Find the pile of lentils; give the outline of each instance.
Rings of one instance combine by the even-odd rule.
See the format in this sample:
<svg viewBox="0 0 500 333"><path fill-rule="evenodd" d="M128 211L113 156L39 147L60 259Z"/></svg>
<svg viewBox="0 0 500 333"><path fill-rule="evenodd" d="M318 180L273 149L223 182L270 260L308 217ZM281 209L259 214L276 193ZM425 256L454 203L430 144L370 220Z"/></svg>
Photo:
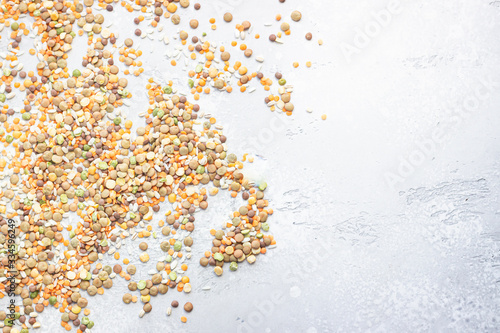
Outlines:
<svg viewBox="0 0 500 333"><path fill-rule="evenodd" d="M204 117L199 105L178 94L171 81L163 85L151 79L146 87L150 105L144 113L145 123L132 131L133 123L121 109L133 95L128 89L128 70L122 71L112 56L119 37L103 27L104 15L92 11L93 0L75 1L5 1L0 23L11 30L8 54L0 55L5 60L0 91L0 139L5 146L0 162L0 242L4 249L0 258L0 298L12 293L22 298L22 304L16 305L13 319L4 311L0 312L0 323L4 332L25 332L41 326L38 315L47 307L56 307L61 313L61 325L67 330L87 331L95 325L89 318L88 296L100 295L113 286L115 277L127 279L130 292L122 296L125 303L142 301L141 317L152 310L150 298L173 289L188 294L192 288L187 275L197 211L208 209L208 197L226 189L234 197L241 196L245 204L235 211L220 230L210 230L213 236L212 247L199 262L203 266L212 266L215 275L222 275L226 265L234 272L243 261L253 264L258 256L276 245L273 236L264 233L269 230L267 219L273 212L264 196L267 183L255 184L242 174L243 165L234 154L227 152L226 139L213 117ZM165 237L159 246L166 256L157 259L156 272L147 280L134 280L137 269L128 258L121 258L119 250L127 238L141 238L139 261L149 262L147 239ZM215 50L212 44L193 37L193 50L205 56L202 69L196 68L190 75L193 79L191 85L196 92L208 82L227 92L229 79L211 66ZM80 68L69 72L67 60L77 33L88 37L88 47ZM24 35L34 39L34 48L28 52L39 59L35 69L26 71L19 60ZM127 38L120 61L129 67L140 67L140 51L132 50L133 41ZM253 76L268 82L259 71L249 75L237 61L232 68L224 62L224 71L238 72L242 88ZM153 230L153 220L166 200L172 207L158 223L159 233ZM272 95L274 101L289 112L289 94L283 86L279 101ZM9 106L17 91L23 95L23 107ZM10 246L9 219L15 220L14 245ZM117 263L113 267L100 263L105 255L113 256ZM96 5L112 12L112 1L104 0ZM183 306L186 313L193 311L193 305L189 301ZM229 55L220 48L222 61L229 62ZM166 4L168 13L173 11L174 1ZM185 8L190 2L181 0L180 5ZM31 19L30 28L21 19ZM161 5L155 8L155 14L162 12ZM76 34L73 30L75 25L81 28Z"/></svg>

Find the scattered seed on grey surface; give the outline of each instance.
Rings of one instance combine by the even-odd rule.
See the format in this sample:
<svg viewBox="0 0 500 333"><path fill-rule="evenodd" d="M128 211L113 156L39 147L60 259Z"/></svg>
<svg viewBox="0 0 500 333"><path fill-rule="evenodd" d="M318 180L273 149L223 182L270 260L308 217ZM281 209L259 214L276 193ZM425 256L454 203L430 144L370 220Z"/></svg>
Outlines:
<svg viewBox="0 0 500 333"><path fill-rule="evenodd" d="M193 310L193 306L191 302L187 302L186 304L185 302L184 309L187 312L191 312Z"/></svg>
<svg viewBox="0 0 500 333"><path fill-rule="evenodd" d="M180 22L180 16L176 14L175 14L171 16L171 20L174 25L178 25Z"/></svg>
<svg viewBox="0 0 500 333"><path fill-rule="evenodd" d="M234 256L237 258L241 258L243 255L243 251L241 249L237 249L236 251L235 249Z"/></svg>
<svg viewBox="0 0 500 333"><path fill-rule="evenodd" d="M171 228L166 226L162 228L162 233L164 236L168 236L170 234L171 230Z"/></svg>
<svg viewBox="0 0 500 333"><path fill-rule="evenodd" d="M291 99L291 94L287 93L283 93L285 94L281 95L281 100L285 103L289 102Z"/></svg>
<svg viewBox="0 0 500 333"><path fill-rule="evenodd" d="M232 14L228 12L226 12L223 17L224 21L227 22L231 22L233 18Z"/></svg>
<svg viewBox="0 0 500 333"><path fill-rule="evenodd" d="M188 238L187 236L184 240L184 245L188 246L192 246L193 242L192 238L188 236Z"/></svg>
<svg viewBox="0 0 500 333"><path fill-rule="evenodd" d="M230 58L230 53L226 51L225 51L221 53L221 60L226 61L228 61Z"/></svg>
<svg viewBox="0 0 500 333"><path fill-rule="evenodd" d="M170 248L170 243L167 241L163 241L160 245L161 250L165 252L167 252Z"/></svg>
<svg viewBox="0 0 500 333"><path fill-rule="evenodd" d="M122 298L123 302L127 304L129 304L132 300L132 295L128 293L125 293Z"/></svg>
<svg viewBox="0 0 500 333"><path fill-rule="evenodd" d="M300 12L296 10L294 10L291 14L291 19L296 22L300 21L301 20L301 16L302 16Z"/></svg>
<svg viewBox="0 0 500 333"><path fill-rule="evenodd" d="M255 255L251 254L253 255L248 256L247 258L247 262L251 264L255 263L256 259Z"/></svg>
<svg viewBox="0 0 500 333"><path fill-rule="evenodd" d="M133 265L129 265L127 268L127 273L131 275L134 275L136 272L136 267Z"/></svg>
<svg viewBox="0 0 500 333"><path fill-rule="evenodd" d="M130 291L134 291L137 290L137 283L134 281L133 281L128 284L128 288Z"/></svg>
<svg viewBox="0 0 500 333"><path fill-rule="evenodd" d="M97 287L94 285L92 285L87 288L87 292L88 292L90 296L93 296L97 294Z"/></svg>
<svg viewBox="0 0 500 333"><path fill-rule="evenodd" d="M202 257L200 260L200 264L204 267L206 267L208 265L209 259L205 257Z"/></svg>
<svg viewBox="0 0 500 333"><path fill-rule="evenodd" d="M191 21L190 19L190 26L192 29L196 29L198 27L199 23L196 19L192 19Z"/></svg>

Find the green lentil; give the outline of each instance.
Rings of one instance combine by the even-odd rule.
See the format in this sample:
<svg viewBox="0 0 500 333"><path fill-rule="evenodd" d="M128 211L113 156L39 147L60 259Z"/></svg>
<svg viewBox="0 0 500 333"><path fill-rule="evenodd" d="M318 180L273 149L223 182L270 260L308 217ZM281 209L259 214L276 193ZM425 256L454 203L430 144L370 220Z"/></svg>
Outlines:
<svg viewBox="0 0 500 333"><path fill-rule="evenodd" d="M139 290L143 290L146 286L146 282L145 280L141 280L137 283L137 287Z"/></svg>
<svg viewBox="0 0 500 333"><path fill-rule="evenodd" d="M231 262L230 266L229 267L231 271L236 271L238 269L238 265L237 262Z"/></svg>

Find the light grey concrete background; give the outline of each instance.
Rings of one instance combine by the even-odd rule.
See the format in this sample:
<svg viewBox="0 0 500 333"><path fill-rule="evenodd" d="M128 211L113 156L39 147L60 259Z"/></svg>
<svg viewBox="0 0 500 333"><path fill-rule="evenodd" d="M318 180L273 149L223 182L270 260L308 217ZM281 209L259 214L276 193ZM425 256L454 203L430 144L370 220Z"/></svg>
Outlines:
<svg viewBox="0 0 500 333"><path fill-rule="evenodd" d="M153 312L139 319L140 304L122 304L125 282L115 279L115 287L103 296L90 299L95 332L425 332L492 332L500 330L500 232L499 177L500 147L498 139L500 95L499 54L500 2L488 0L399 1L381 0L298 1L288 0L283 5L276 0L203 0L201 11L187 10L201 22L198 31L207 31L210 40L227 45L233 38L233 29L220 19L225 11L233 12L234 23L249 19L262 39L246 41L255 54L265 56L263 70L267 75L279 70L296 89L292 98L296 108L292 117L270 112L262 101L266 94L260 87L253 94L211 94L199 101L203 111L212 113L225 127L229 148L238 154L249 153L256 155L255 162L244 167L253 179L269 183L267 195L275 212L269 223L279 245L252 265L240 265L239 271L216 278L211 270L201 268L195 261L210 245L209 229L217 225L238 205L223 194L211 199L209 211L198 214L193 263L189 269L194 291L188 296L173 291L152 300ZM145 86L148 76L173 80L186 88L187 75L182 65L172 69L164 55L166 45L146 39L140 41L146 72L132 82L134 101L129 114L145 110ZM279 13L290 23L289 13L296 8L304 14L301 23L292 23L292 35L286 37L283 45L269 44L267 36L280 30L274 16ZM195 305L186 325L178 320L184 311L179 308L168 318L165 310L172 300L190 301ZM131 17L116 9L112 29L120 28L122 38L132 32ZM46 311L41 317L45 331L62 331L56 311ZM218 31L210 31L208 18L217 17ZM304 34L312 31L314 40L306 43ZM166 23L166 33L171 36L177 31ZM299 69L291 68L294 61L300 61ZM319 37L325 41L323 47L316 44ZM314 65L309 69L304 66L309 59ZM326 121L319 119L322 113L329 115ZM258 64L248 61L250 70ZM200 290L208 284L210 291ZM141 265L146 273L149 265Z"/></svg>

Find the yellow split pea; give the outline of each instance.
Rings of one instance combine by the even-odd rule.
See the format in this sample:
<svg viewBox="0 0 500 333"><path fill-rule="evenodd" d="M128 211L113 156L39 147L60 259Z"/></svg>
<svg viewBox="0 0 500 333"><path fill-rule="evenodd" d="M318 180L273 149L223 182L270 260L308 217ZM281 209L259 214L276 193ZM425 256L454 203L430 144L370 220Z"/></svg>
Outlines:
<svg viewBox="0 0 500 333"><path fill-rule="evenodd" d="M140 255L140 259L142 263L143 262L144 263L149 261L149 255L146 253L144 253Z"/></svg>

